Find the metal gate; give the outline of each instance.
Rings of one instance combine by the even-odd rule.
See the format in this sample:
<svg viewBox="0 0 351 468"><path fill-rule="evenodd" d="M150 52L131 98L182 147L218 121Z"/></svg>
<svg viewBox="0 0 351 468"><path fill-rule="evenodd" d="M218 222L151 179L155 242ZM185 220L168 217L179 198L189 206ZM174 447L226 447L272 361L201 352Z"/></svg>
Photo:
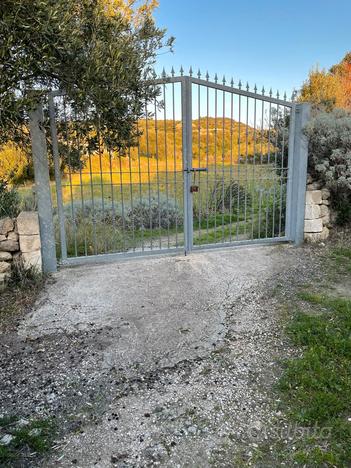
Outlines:
<svg viewBox="0 0 351 468"><path fill-rule="evenodd" d="M226 246L244 243L301 242L303 233L303 218L307 157L306 139L301 129L308 118L308 105L296 103L269 91L250 90L249 85L243 86L240 81L236 88L232 79L228 84L224 77L220 82L216 75L211 82L209 76L193 75L191 68L188 76L163 73L153 84L159 92L154 101L145 103L145 116L137 123L140 136L136 145L123 154L105 149L98 138L94 148L87 146L83 156L78 123L84 117L76 115L65 96L56 92L50 94L48 101L50 120L50 136L55 172L53 215L59 256L61 263L72 263L106 257L139 255L180 250L187 253L195 249Z"/></svg>

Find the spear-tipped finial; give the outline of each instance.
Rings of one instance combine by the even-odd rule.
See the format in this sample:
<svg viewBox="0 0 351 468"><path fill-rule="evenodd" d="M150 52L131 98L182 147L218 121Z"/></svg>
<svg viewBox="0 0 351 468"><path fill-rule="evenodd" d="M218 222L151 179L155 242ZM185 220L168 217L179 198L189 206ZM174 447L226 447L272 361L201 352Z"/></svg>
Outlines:
<svg viewBox="0 0 351 468"><path fill-rule="evenodd" d="M214 79L215 83L219 82L218 81L218 77L216 72Z"/></svg>
<svg viewBox="0 0 351 468"><path fill-rule="evenodd" d="M276 97L278 100L280 96L279 91L280 90L277 90Z"/></svg>
<svg viewBox="0 0 351 468"><path fill-rule="evenodd" d="M293 90L291 100L294 101L295 101L297 94L297 92L294 88Z"/></svg>
<svg viewBox="0 0 351 468"><path fill-rule="evenodd" d="M285 90L283 97L283 98L286 102L287 98L287 94Z"/></svg>
<svg viewBox="0 0 351 468"><path fill-rule="evenodd" d="M193 71L191 65L189 71L189 76L192 76L193 75Z"/></svg>
<svg viewBox="0 0 351 468"><path fill-rule="evenodd" d="M156 79L157 78L157 74L155 70L156 69L153 69L152 74L153 79Z"/></svg>
<svg viewBox="0 0 351 468"><path fill-rule="evenodd" d="M200 80L201 77L201 72L199 68L198 71L197 75Z"/></svg>
<svg viewBox="0 0 351 468"><path fill-rule="evenodd" d="M241 89L242 88L242 84L241 79L239 79L238 88Z"/></svg>
<svg viewBox="0 0 351 468"><path fill-rule="evenodd" d="M208 71L207 71L205 76L207 81L209 80L209 75Z"/></svg>
<svg viewBox="0 0 351 468"><path fill-rule="evenodd" d="M180 68L180 75L183 76L184 72L184 70L182 66Z"/></svg>
<svg viewBox="0 0 351 468"><path fill-rule="evenodd" d="M230 83L231 87L235 86L234 85L234 80L232 76Z"/></svg>
<svg viewBox="0 0 351 468"><path fill-rule="evenodd" d="M223 77L222 82L224 86L226 84L226 80L224 74Z"/></svg>
<svg viewBox="0 0 351 468"><path fill-rule="evenodd" d="M166 78L166 73L165 68L163 68L162 73L161 77L162 75L162 78Z"/></svg>
<svg viewBox="0 0 351 468"><path fill-rule="evenodd" d="M247 81L246 86L246 90L249 91L249 85Z"/></svg>
<svg viewBox="0 0 351 468"><path fill-rule="evenodd" d="M257 86L255 82L254 88L254 92L257 93Z"/></svg>
<svg viewBox="0 0 351 468"><path fill-rule="evenodd" d="M265 89L263 85L262 90L262 95L265 95Z"/></svg>
<svg viewBox="0 0 351 468"><path fill-rule="evenodd" d="M172 66L171 72L171 76L174 77L175 75L174 67Z"/></svg>
<svg viewBox="0 0 351 468"><path fill-rule="evenodd" d="M273 92L272 94L272 88L270 88L269 95L271 98L272 96Z"/></svg>

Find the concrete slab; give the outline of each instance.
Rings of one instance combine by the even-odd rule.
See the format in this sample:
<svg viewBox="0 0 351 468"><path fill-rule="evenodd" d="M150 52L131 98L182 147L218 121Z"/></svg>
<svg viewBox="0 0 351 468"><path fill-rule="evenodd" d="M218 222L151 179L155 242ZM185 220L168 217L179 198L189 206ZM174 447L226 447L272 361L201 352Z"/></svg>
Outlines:
<svg viewBox="0 0 351 468"><path fill-rule="evenodd" d="M55 281L47 286L34 310L22 323L19 333L22 337L33 339L39 336L88 330L109 329L104 348L102 359L102 367L121 366L127 370L131 364L139 364L144 368L150 369L173 365L182 360L196 358L212 351L225 334L224 303L236 299L248 289L281 269L288 268L287 257L280 252L290 246L259 247L255 246L194 253L188 257L183 256L135 259L125 262L83 266L63 269L53 276Z"/></svg>

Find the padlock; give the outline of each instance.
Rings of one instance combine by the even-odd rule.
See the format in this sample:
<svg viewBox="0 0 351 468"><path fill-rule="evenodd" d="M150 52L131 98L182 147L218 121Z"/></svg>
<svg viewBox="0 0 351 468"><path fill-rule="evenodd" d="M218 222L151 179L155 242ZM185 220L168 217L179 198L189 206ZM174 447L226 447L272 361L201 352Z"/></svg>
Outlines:
<svg viewBox="0 0 351 468"><path fill-rule="evenodd" d="M199 186L195 185L191 185L190 187L190 191L191 193L198 192L199 190Z"/></svg>

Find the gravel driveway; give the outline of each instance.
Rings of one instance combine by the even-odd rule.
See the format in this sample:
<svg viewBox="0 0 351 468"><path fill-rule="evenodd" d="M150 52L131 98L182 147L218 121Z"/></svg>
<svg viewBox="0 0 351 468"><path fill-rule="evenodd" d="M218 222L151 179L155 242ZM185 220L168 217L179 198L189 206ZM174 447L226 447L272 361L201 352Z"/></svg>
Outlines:
<svg viewBox="0 0 351 468"><path fill-rule="evenodd" d="M236 466L237 456L249 460L258 444L265 439L270 427L279 416L275 409L272 387L275 380L277 361L285 352L273 291L277 287L288 287L291 278L304 275L306 250L287 246L250 247L195 253L187 257L180 256L140 259L124 262L62 269L45 288L34 309L21 323L15 336L4 337L6 352L2 354L3 374L0 386L3 410L26 416L55 417L61 432L50 458L43 462L44 466L110 467L175 466L183 467Z"/></svg>

